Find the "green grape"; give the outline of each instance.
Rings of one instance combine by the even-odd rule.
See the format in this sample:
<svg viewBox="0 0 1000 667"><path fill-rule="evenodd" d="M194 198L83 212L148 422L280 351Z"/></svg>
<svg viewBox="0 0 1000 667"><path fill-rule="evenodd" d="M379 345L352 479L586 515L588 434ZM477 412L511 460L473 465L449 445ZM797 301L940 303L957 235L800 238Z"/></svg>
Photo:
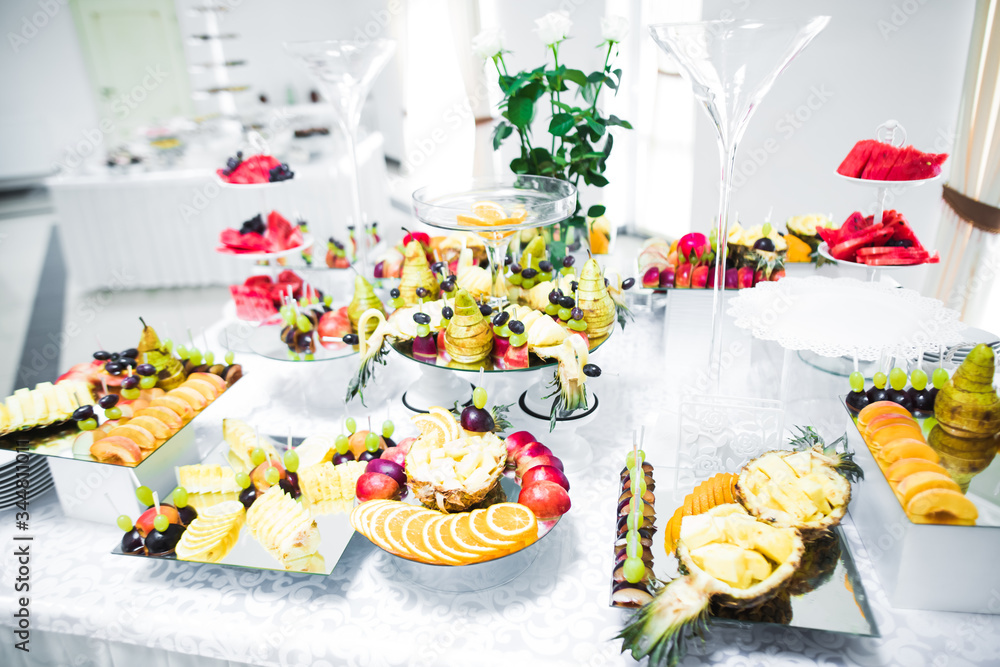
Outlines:
<svg viewBox="0 0 1000 667"><path fill-rule="evenodd" d="M196 348L191 348L189 351L189 360L193 366L197 366L202 364L203 360L203 356L201 352Z"/></svg>
<svg viewBox="0 0 1000 667"><path fill-rule="evenodd" d="M369 452L374 453L379 450L380 445L380 441L379 437L376 433L372 432L368 432L365 437L364 441L365 447Z"/></svg>
<svg viewBox="0 0 1000 667"><path fill-rule="evenodd" d="M907 379L907 374L902 368L896 367L891 370L889 375L891 387L896 391L900 391L905 387Z"/></svg>
<svg viewBox="0 0 1000 667"><path fill-rule="evenodd" d="M926 387L928 378L926 372L918 368L911 372L911 383L914 389L918 391L923 391Z"/></svg>
<svg viewBox="0 0 1000 667"><path fill-rule="evenodd" d="M876 388L880 389L884 389L887 381L887 377L885 373L877 372L873 377L873 381Z"/></svg>
<svg viewBox="0 0 1000 667"><path fill-rule="evenodd" d="M420 337L427 337L430 333L430 329L429 325L425 324L418 324L416 330L417 335Z"/></svg>
<svg viewBox="0 0 1000 667"><path fill-rule="evenodd" d="M188 503L188 491L183 487L176 487L172 494L174 506L179 509L184 508Z"/></svg>
<svg viewBox="0 0 1000 667"><path fill-rule="evenodd" d="M626 465L629 470L632 470L636 468L636 459L634 451L630 450L627 454L626 459ZM645 452L641 449L637 449L638 454L639 466L641 466L645 461Z"/></svg>
<svg viewBox="0 0 1000 667"><path fill-rule="evenodd" d="M157 377L154 375L141 377L139 383L140 388L145 389L151 389L155 387L157 383Z"/></svg>
<svg viewBox="0 0 1000 667"><path fill-rule="evenodd" d="M643 496L647 488L644 474L634 483L634 495Z"/></svg>
<svg viewBox="0 0 1000 667"><path fill-rule="evenodd" d="M128 532L132 530L134 524L129 516L122 514L117 519L117 524L120 529L125 532Z"/></svg>
<svg viewBox="0 0 1000 667"><path fill-rule="evenodd" d="M630 512L634 511L640 513L642 513L644 505L644 502L641 497L633 496L629 501L628 507Z"/></svg>
<svg viewBox="0 0 1000 667"><path fill-rule="evenodd" d="M941 390L949 379L949 374L944 368L936 368L932 375L932 380L934 388Z"/></svg>
<svg viewBox="0 0 1000 667"><path fill-rule="evenodd" d="M251 482L250 476L245 472L240 472L235 475L235 481L242 489L246 489L250 486Z"/></svg>
<svg viewBox="0 0 1000 667"><path fill-rule="evenodd" d="M384 422L382 426L382 435L386 438L390 438L394 432L394 425L392 421L387 419Z"/></svg>
<svg viewBox="0 0 1000 667"><path fill-rule="evenodd" d="M78 422L78 426L81 430L86 431L95 430L98 425L96 418L90 418Z"/></svg>
<svg viewBox="0 0 1000 667"><path fill-rule="evenodd" d="M352 417L348 417L345 422L345 426L350 434L354 434L356 430L356 420Z"/></svg>
<svg viewBox="0 0 1000 667"><path fill-rule="evenodd" d="M332 295L325 295L323 299L323 303L328 307L332 307L333 299Z"/></svg>
<svg viewBox="0 0 1000 667"><path fill-rule="evenodd" d="M140 394L140 389L136 388L130 389L122 389L121 394L122 398L129 400L133 400L139 398Z"/></svg>
<svg viewBox="0 0 1000 667"><path fill-rule="evenodd" d="M573 267L565 267L565 266L560 269L560 273L563 275L569 275L574 273L574 271Z"/></svg>
<svg viewBox="0 0 1000 667"><path fill-rule="evenodd" d="M167 339L163 341L163 348L166 348L167 354L171 354L173 350L174 345L172 339Z"/></svg>
<svg viewBox="0 0 1000 667"><path fill-rule="evenodd" d="M638 531L628 531L626 538L626 546L630 547L634 550L641 547L641 538Z"/></svg>
<svg viewBox="0 0 1000 667"><path fill-rule="evenodd" d="M304 333L312 331L313 325L312 321L304 315L299 315L295 320L295 328Z"/></svg>
<svg viewBox="0 0 1000 667"><path fill-rule="evenodd" d="M179 345L177 348L177 355L179 359L184 360L188 359L189 355L187 348L183 345Z"/></svg>
<svg viewBox="0 0 1000 667"><path fill-rule="evenodd" d="M568 326L572 331L582 332L587 330L588 326L585 320L571 320L568 322Z"/></svg>
<svg viewBox="0 0 1000 667"><path fill-rule="evenodd" d="M476 408L481 409L485 408L488 398L487 391L482 387L475 387L473 394L473 401Z"/></svg>
<svg viewBox="0 0 1000 667"><path fill-rule="evenodd" d="M233 351L228 351L225 355L224 360L227 365L232 365L235 359L235 355Z"/></svg>
<svg viewBox="0 0 1000 667"><path fill-rule="evenodd" d="M646 569L643 561L639 558L626 558L623 567L623 572L626 580L630 583L634 584L640 582L644 578Z"/></svg>
<svg viewBox="0 0 1000 667"><path fill-rule="evenodd" d="M569 321L571 318L571 309L563 307L560 307L558 311L558 317L563 321Z"/></svg>
<svg viewBox="0 0 1000 667"><path fill-rule="evenodd" d="M214 364L214 353L210 350L204 354L204 363L210 366Z"/></svg>
<svg viewBox="0 0 1000 667"><path fill-rule="evenodd" d="M642 558L644 550L641 543L633 545L629 545L627 542L626 547L626 553L627 557L632 558ZM632 531L628 534L633 534L638 535L635 531Z"/></svg>
<svg viewBox="0 0 1000 667"><path fill-rule="evenodd" d="M299 464L299 456L293 449L285 452L283 459L285 469L289 472L293 473L297 471Z"/></svg>
<svg viewBox="0 0 1000 667"><path fill-rule="evenodd" d="M307 361L311 361L315 360L315 355L312 353L306 353L303 358Z"/></svg>
<svg viewBox="0 0 1000 667"><path fill-rule="evenodd" d="M345 454L349 449L349 439L346 435L340 434L342 435L338 435L335 441L335 446L337 453L341 454Z"/></svg>
<svg viewBox="0 0 1000 667"><path fill-rule="evenodd" d="M503 326L494 326L493 331L495 335L504 338L508 338L510 335L509 327L508 329L505 323Z"/></svg>
<svg viewBox="0 0 1000 667"><path fill-rule="evenodd" d="M399 297L391 300L391 305L395 308L401 308L405 306L405 300L401 297Z"/></svg>
<svg viewBox="0 0 1000 667"><path fill-rule="evenodd" d="M443 329L447 327L451 320L447 318L442 317L440 321L441 323L441 328Z"/></svg>
<svg viewBox="0 0 1000 667"><path fill-rule="evenodd" d="M509 341L511 346L516 347L520 347L526 344L527 338L526 334L514 334L510 337Z"/></svg>
<svg viewBox="0 0 1000 667"><path fill-rule="evenodd" d="M136 490L136 496L140 503L147 506L152 506L154 502L153 494L150 488L144 485L138 487Z"/></svg>
<svg viewBox="0 0 1000 667"><path fill-rule="evenodd" d="M511 274L508 278L512 285L518 286L522 285L523 277L519 274Z"/></svg>
<svg viewBox="0 0 1000 667"><path fill-rule="evenodd" d="M264 477L266 482L272 486L278 483L280 476L277 468L273 467L269 467L265 472Z"/></svg>
<svg viewBox="0 0 1000 667"><path fill-rule="evenodd" d="M106 416L110 420L116 420L121 418L122 413L119 407L115 406L104 411Z"/></svg>
<svg viewBox="0 0 1000 667"><path fill-rule="evenodd" d="M849 380L852 391L856 392L860 392L864 390L864 377L862 373L858 371L855 371L850 374Z"/></svg>
<svg viewBox="0 0 1000 667"><path fill-rule="evenodd" d="M264 462L266 458L266 453L261 447L257 447L252 450L251 455L251 461L254 466L258 466Z"/></svg>
<svg viewBox="0 0 1000 667"><path fill-rule="evenodd" d="M522 289L530 289L537 283L535 278L526 279L522 277L521 284Z"/></svg>
<svg viewBox="0 0 1000 667"><path fill-rule="evenodd" d="M162 514L158 514L154 519L153 523L154 529L160 532L163 532L167 530L170 524L168 518Z"/></svg>
<svg viewBox="0 0 1000 667"><path fill-rule="evenodd" d="M628 512L626 524L629 531L633 531L639 529L643 522L643 517L635 512Z"/></svg>

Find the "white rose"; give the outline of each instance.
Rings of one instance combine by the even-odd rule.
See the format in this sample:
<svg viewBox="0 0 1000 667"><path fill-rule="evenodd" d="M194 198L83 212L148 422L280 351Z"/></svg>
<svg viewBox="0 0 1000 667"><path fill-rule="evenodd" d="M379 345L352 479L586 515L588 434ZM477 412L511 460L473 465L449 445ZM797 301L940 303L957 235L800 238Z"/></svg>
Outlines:
<svg viewBox="0 0 1000 667"><path fill-rule="evenodd" d="M602 41L620 43L626 37L628 30L628 21L624 17L618 16L609 16L601 19L601 25Z"/></svg>
<svg viewBox="0 0 1000 667"><path fill-rule="evenodd" d="M472 41L472 50L478 56L484 59L491 59L501 53L503 49L504 34L502 30L494 28L484 30L474 37Z"/></svg>
<svg viewBox="0 0 1000 667"><path fill-rule="evenodd" d="M535 20L536 26L535 31L543 43L548 46L560 42L568 37L572 24L567 12L563 11L549 13L540 18Z"/></svg>

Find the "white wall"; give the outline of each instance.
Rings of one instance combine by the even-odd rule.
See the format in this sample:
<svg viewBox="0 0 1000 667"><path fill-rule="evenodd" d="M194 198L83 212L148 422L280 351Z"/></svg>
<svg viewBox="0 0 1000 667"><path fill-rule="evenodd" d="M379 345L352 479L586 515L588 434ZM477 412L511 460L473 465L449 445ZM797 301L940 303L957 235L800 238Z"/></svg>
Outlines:
<svg viewBox="0 0 1000 667"><path fill-rule="evenodd" d="M70 8L59 0L4 0L0 5L0 34L4 35L0 49L0 88L4 102L0 108L0 179L39 174L49 171L63 155L65 147L84 140L84 131L96 129L98 119Z"/></svg>
<svg viewBox="0 0 1000 667"><path fill-rule="evenodd" d="M727 11L742 19L827 14L833 17L829 25L780 77L752 118L737 157L737 170L751 175L733 179L738 186L732 204L745 223L760 223L773 205L773 221L781 222L793 214L824 211L842 222L853 210L869 210L874 203L874 192L840 180L833 172L857 139L871 138L877 125L893 117L907 128L907 142L924 151L950 152L972 22L973 0L805 0L795 3L776 0L704 0L703 18L718 19ZM704 113L697 113L692 229L706 231L717 210L719 169L714 131ZM939 185L927 185L901 194L891 206L904 213L925 245L933 245L941 210ZM923 284L923 267L893 273L904 285L919 289Z"/></svg>

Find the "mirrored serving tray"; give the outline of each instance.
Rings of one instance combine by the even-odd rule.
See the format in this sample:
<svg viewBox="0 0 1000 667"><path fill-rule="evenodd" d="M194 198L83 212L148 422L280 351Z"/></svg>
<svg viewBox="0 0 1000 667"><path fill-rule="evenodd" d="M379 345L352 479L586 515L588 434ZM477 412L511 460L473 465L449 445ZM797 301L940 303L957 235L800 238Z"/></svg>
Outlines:
<svg viewBox="0 0 1000 667"><path fill-rule="evenodd" d="M251 351L260 356L279 361L308 362L316 362L340 359L357 354L357 347L334 341L330 341L325 345L317 345L316 351L310 355L293 352L282 339L281 333L285 327L284 323L271 325L260 325L250 336L248 342ZM313 335L319 335L314 330Z"/></svg>
<svg viewBox="0 0 1000 667"><path fill-rule="evenodd" d="M781 596L757 608L743 611L726 610L726 619L711 615L711 623L728 626L770 625L819 630L861 636L880 637L867 595L846 538L839 527L832 532L835 538L815 555L816 568L811 580L795 583L795 590L803 592L785 597ZM657 577L665 583L679 575L675 556L666 552L663 529L669 519L696 485L709 476L693 469L663 467L654 465L653 473L656 516L654 524L657 530L652 536L652 568ZM754 618L755 612L772 620L763 621ZM616 488L621 495L621 483Z"/></svg>
<svg viewBox="0 0 1000 667"><path fill-rule="evenodd" d="M321 538L317 553L323 558L307 574L328 575L335 567L354 533L349 520L350 512L353 508L354 503L345 503L335 511L314 516ZM244 522L237 542L227 555L216 563L222 565L263 570L289 571L252 536ZM237 492L226 494L189 494L189 505L196 507L239 498ZM229 466L229 446L223 441L207 455L202 463ZM166 560L188 563L204 563L209 561L181 560L173 554L165 556L151 556L139 554L127 554L123 552L119 541L112 550L113 554L132 558ZM285 450L285 439L277 440L272 437L271 441L280 456ZM292 437L293 446L298 446L304 439ZM171 503L170 496L162 502Z"/></svg>

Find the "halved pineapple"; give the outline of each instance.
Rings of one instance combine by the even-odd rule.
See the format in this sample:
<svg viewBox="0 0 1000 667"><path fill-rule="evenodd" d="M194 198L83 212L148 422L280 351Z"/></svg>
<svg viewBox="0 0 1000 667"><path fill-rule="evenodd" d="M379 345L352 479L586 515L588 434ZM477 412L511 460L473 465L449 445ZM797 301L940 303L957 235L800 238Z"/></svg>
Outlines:
<svg viewBox="0 0 1000 667"><path fill-rule="evenodd" d="M796 529L776 527L751 516L739 504L723 504L702 514L683 517L676 552L683 576L672 581L657 594L653 601L642 607L618 636L624 640L622 649L629 649L636 660L649 656L649 664L677 664L683 656L685 638L704 629L710 603L736 609L754 608L781 594L799 566L804 550L804 542Z"/></svg>
<svg viewBox="0 0 1000 667"><path fill-rule="evenodd" d="M815 538L838 524L845 514L851 495L851 482L838 472L839 459L825 454L819 447L802 451L771 451L749 462L740 473L736 486L737 499L755 516L776 526L797 528L807 540Z"/></svg>
<svg viewBox="0 0 1000 667"><path fill-rule="evenodd" d="M405 459L409 486L416 498L426 505L444 512L456 512L465 511L483 500L499 482L506 464L506 446L494 433L472 434L440 444L431 439L419 438L412 446Z"/></svg>

